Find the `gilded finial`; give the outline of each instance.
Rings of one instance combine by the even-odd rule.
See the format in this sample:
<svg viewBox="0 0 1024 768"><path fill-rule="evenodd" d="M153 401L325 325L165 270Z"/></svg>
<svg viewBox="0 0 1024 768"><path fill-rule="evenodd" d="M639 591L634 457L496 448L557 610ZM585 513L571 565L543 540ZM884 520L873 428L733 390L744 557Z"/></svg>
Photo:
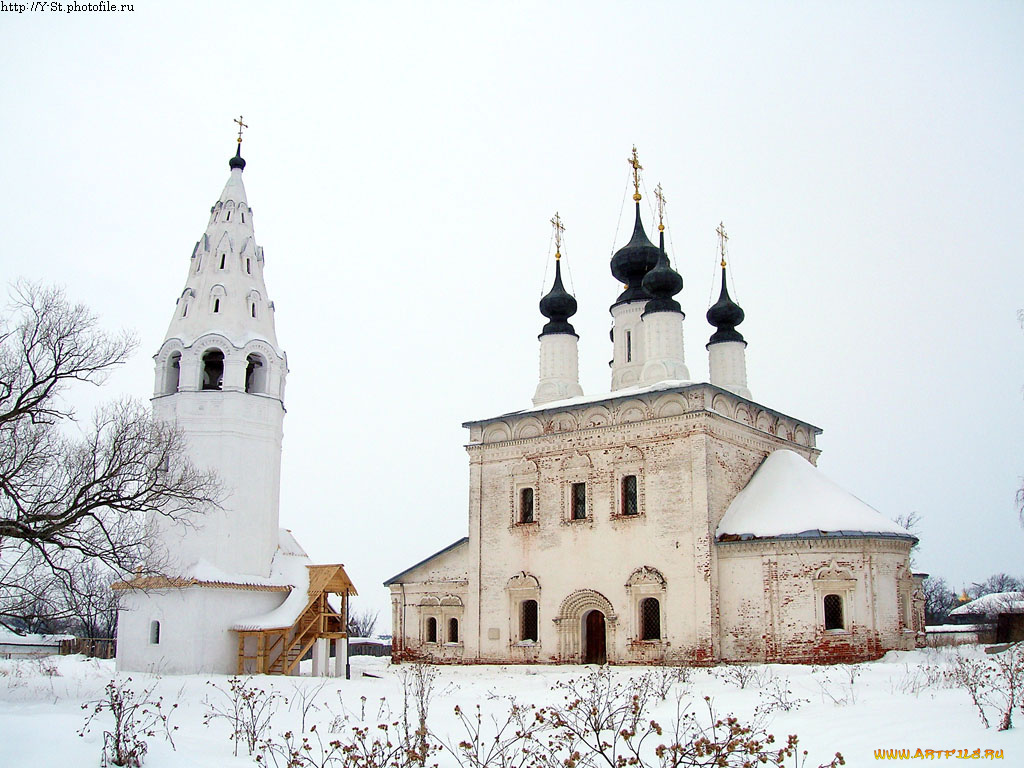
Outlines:
<svg viewBox="0 0 1024 768"><path fill-rule="evenodd" d="M560 250L562 242L562 234L565 230L565 227L557 210L555 216L549 221L553 225L556 248L556 252L555 257L556 261L560 260L561 256Z"/></svg>
<svg viewBox="0 0 1024 768"><path fill-rule="evenodd" d="M639 164L637 149L635 144L632 149L632 156L626 160L631 166L633 174L633 180L635 191L633 197L634 201L638 202L641 200L641 196L639 192L639 173L643 167Z"/></svg>
<svg viewBox="0 0 1024 768"><path fill-rule="evenodd" d="M243 122L243 116L240 114L239 118L234 120L239 127L238 130L238 136L237 140L238 144L242 144L242 132L244 128L248 128L248 125Z"/></svg>
<svg viewBox="0 0 1024 768"><path fill-rule="evenodd" d="M656 187L654 193L657 200L659 223L658 228L660 232L663 232L665 228L663 221L664 217L664 209L667 199L664 195L660 182Z"/></svg>
<svg viewBox="0 0 1024 768"><path fill-rule="evenodd" d="M726 244L729 239L724 227L724 223L721 222L716 230L719 237L719 242L721 258L721 266L726 268L726 259L725 255L726 251Z"/></svg>

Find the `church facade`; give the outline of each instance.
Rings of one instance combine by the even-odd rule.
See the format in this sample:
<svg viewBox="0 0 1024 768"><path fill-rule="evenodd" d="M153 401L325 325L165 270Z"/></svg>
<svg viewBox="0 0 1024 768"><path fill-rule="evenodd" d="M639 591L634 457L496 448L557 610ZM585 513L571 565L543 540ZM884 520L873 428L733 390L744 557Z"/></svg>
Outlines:
<svg viewBox="0 0 1024 768"><path fill-rule="evenodd" d="M636 217L632 239L612 257L611 271L625 287L613 305L611 392L585 397L578 383L577 336L569 321L577 302L563 287L557 248L555 281L539 306L547 321L540 336L540 376L532 407L469 423L469 535L390 579L395 658L424 658L454 663L714 663L722 661L797 662L859 661L920 644L924 627L921 579L910 571L911 534L824 477L816 468L818 427L753 401L747 385L742 309L728 296L723 229L720 299L707 313L715 332L708 343L710 383L691 382L683 353L683 312L674 298L683 286L664 249L663 224L660 247L649 241L640 216L638 169L634 154Z"/></svg>

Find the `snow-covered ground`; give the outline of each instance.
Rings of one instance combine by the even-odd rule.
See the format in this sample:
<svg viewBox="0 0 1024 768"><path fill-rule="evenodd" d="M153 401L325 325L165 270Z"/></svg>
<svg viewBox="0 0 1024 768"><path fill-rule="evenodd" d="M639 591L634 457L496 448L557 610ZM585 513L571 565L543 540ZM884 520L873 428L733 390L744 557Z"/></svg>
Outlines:
<svg viewBox="0 0 1024 768"><path fill-rule="evenodd" d="M948 663L956 649L892 652L876 662L857 665L852 685L849 667L820 668L773 665L748 668L756 677L742 689L729 678L728 667L693 670L688 683L679 683L665 701L656 701L651 716L664 724L673 719L676 692L700 708L704 696L711 696L717 711L748 718L777 684L805 702L793 710L772 712L767 730L783 741L788 734L798 734L801 747L810 751L809 766L828 761L838 749L851 767L876 764L875 749L944 750L1003 750L1002 766L1024 766L1024 712L1016 711L1016 727L1006 733L984 728L966 692L926 683L928 669ZM0 661L0 767L98 767L105 728L109 727L110 715L106 712L84 738L77 735L87 715L82 704L99 699L108 681L130 677L115 674L112 662L72 656L22 661ZM351 680L261 677L252 682L265 689L279 691L290 703L280 702L269 729L273 735L302 728L301 694L316 695L307 713L306 729L314 722L323 733L339 715L373 724L399 718L403 701L401 673L410 666L391 666L387 658L354 657ZM133 674L129 686L136 691L154 685L166 708L177 702L170 724L176 725L175 750L159 736L151 737L144 765L153 768L206 768L254 765L244 746L234 758L227 722L202 723L210 700L222 696L213 686L228 689L228 676L157 677ZM596 668L572 666L438 666L429 720L431 729L455 742L464 737L452 709L480 703L485 712L505 711L511 695L524 704L555 704L562 693L551 689L560 681L586 674ZM642 674L652 668L612 667L613 679L622 680ZM971 646L958 652L982 658L983 650ZM434 758L442 765L456 765L442 752Z"/></svg>

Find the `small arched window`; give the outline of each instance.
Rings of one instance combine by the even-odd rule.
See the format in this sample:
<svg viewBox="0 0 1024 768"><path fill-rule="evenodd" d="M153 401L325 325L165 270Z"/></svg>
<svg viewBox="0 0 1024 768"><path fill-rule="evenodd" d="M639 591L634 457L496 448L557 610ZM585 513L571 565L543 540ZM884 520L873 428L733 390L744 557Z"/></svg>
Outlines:
<svg viewBox="0 0 1024 768"><path fill-rule="evenodd" d="M230 212L229 210L226 214L225 221L230 221Z"/></svg>
<svg viewBox="0 0 1024 768"><path fill-rule="evenodd" d="M247 257L246 262L246 270L247 274L251 274L251 259Z"/></svg>
<svg viewBox="0 0 1024 768"><path fill-rule="evenodd" d="M661 640L660 612L660 604L658 599L654 598L644 598L640 603L640 612L641 640Z"/></svg>
<svg viewBox="0 0 1024 768"><path fill-rule="evenodd" d="M426 642L431 643L436 643L438 634L437 629L437 619L433 617L429 617L426 622Z"/></svg>
<svg viewBox="0 0 1024 768"><path fill-rule="evenodd" d="M252 318L256 318L256 306L255 302L250 303L251 312L251 316Z"/></svg>
<svg viewBox="0 0 1024 768"><path fill-rule="evenodd" d="M459 643L459 624L458 619L453 617L449 619L448 626L448 643Z"/></svg>
<svg viewBox="0 0 1024 768"><path fill-rule="evenodd" d="M226 254L222 254L222 255L220 263L220 269L225 269L226 263Z"/></svg>
<svg viewBox="0 0 1024 768"><path fill-rule="evenodd" d="M220 298L215 298L214 303L213 312L215 313L219 313L220 305Z"/></svg>
<svg viewBox="0 0 1024 768"><path fill-rule="evenodd" d="M181 355L178 351L169 356L165 372L165 381L164 392L169 394L177 392L179 388L180 378L180 367Z"/></svg>
<svg viewBox="0 0 1024 768"><path fill-rule="evenodd" d="M195 268L196 273L199 273L202 263L202 257L200 254L196 259L196 270Z"/></svg>
<svg viewBox="0 0 1024 768"><path fill-rule="evenodd" d="M825 631L834 630L841 630L845 629L842 597L838 594L826 594L823 600L824 625Z"/></svg>
<svg viewBox="0 0 1024 768"><path fill-rule="evenodd" d="M245 391L248 393L265 393L267 390L267 368L263 359L260 355L254 353L247 356L247 364L245 382Z"/></svg>
<svg viewBox="0 0 1024 768"><path fill-rule="evenodd" d="M203 367L202 390L222 390L224 367L224 355L219 349L211 349L204 354L202 359L203 363Z"/></svg>
<svg viewBox="0 0 1024 768"><path fill-rule="evenodd" d="M536 600L529 599L522 602L520 616L520 640L538 642L538 604Z"/></svg>
<svg viewBox="0 0 1024 768"><path fill-rule="evenodd" d="M186 300L183 305L182 315L181 316L182 318L187 317L188 309L188 303Z"/></svg>
<svg viewBox="0 0 1024 768"><path fill-rule="evenodd" d="M243 210L240 215L241 215L241 222L244 223L245 223L245 214Z"/></svg>
<svg viewBox="0 0 1024 768"><path fill-rule="evenodd" d="M150 644L156 645L160 643L160 622L155 620L151 622L150 631Z"/></svg>

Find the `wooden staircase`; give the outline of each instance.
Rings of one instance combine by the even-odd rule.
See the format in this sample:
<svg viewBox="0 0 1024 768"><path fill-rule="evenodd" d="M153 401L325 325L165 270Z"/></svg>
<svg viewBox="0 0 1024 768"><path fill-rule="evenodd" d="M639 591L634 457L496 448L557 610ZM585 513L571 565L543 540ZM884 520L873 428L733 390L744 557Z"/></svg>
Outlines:
<svg viewBox="0 0 1024 768"><path fill-rule="evenodd" d="M357 594L341 564L309 566L309 585L306 604L291 627L255 630L235 630L239 637L238 674L254 673L292 675L302 659L318 639L337 639L347 637L348 597ZM341 596L341 610L335 612L327 599L332 593ZM247 654L247 646L255 645L255 655Z"/></svg>

